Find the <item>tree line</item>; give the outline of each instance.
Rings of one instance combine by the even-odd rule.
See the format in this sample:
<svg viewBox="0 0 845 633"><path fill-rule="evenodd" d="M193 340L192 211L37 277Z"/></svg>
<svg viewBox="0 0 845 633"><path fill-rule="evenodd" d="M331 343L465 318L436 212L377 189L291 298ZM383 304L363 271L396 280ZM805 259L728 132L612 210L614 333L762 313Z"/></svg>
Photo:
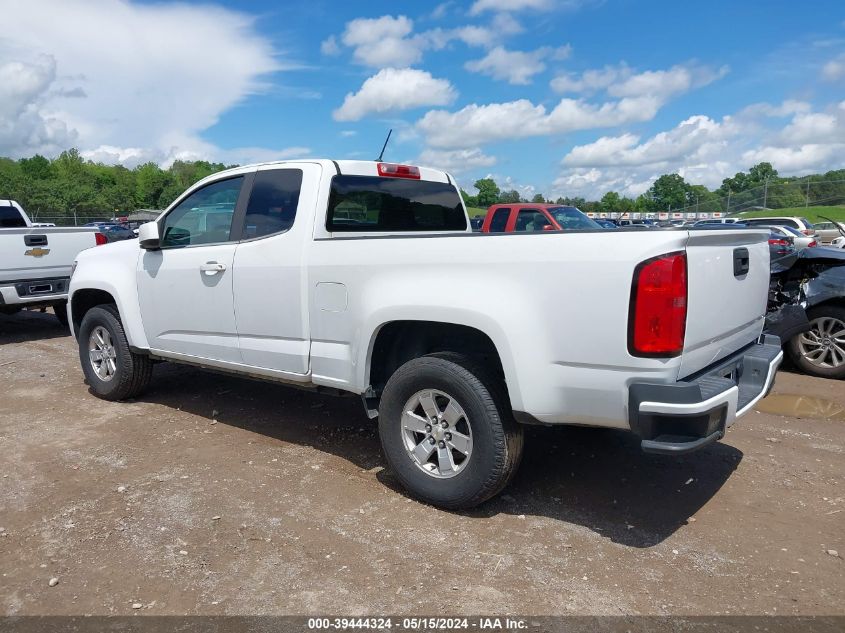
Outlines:
<svg viewBox="0 0 845 633"><path fill-rule="evenodd" d="M0 197L17 200L33 215L40 217L100 218L126 214L138 209L163 209L188 187L200 179L231 166L203 161L175 161L167 170L150 161L131 169L118 165L105 165L84 159L76 149L68 149L52 160L40 155L19 159L0 158ZM574 197L545 198L540 192L527 201L515 190L501 190L492 178L481 178L474 183L477 194L471 195L462 189L461 193L467 206L485 208L495 203L544 202L575 206L587 212L655 212L676 210L710 212L736 212L757 207L782 208L818 204L845 204L845 169L803 177L781 177L770 163L764 162L724 180L719 188L711 190L702 185L689 183L677 173L660 175L646 192L634 198L610 191L597 200Z"/></svg>
<svg viewBox="0 0 845 633"><path fill-rule="evenodd" d="M845 169L799 177L781 177L771 163L763 162L752 167L746 172L739 172L723 181L721 186L712 191L703 185L689 183L677 173L665 174L658 177L647 191L635 198L623 196L613 191L606 192L599 200L587 200L581 197L545 198L542 193L535 194L530 201L514 190L501 190L492 178L479 179L473 184L479 194L471 195L462 189L461 193L467 206L486 208L492 204L521 202L550 203L575 206L586 212L652 212L675 211L722 212L734 213L759 207L773 209L826 204L830 205L845 203Z"/></svg>
<svg viewBox="0 0 845 633"><path fill-rule="evenodd" d="M106 165L85 160L76 149L69 149L52 160L40 155L16 160L0 157L0 199L13 199L21 203L31 216L55 218L67 217L100 218L121 215L140 209L163 209L190 185L203 178L228 167L223 164L204 161L176 161L166 170L149 161L132 169L117 165Z"/></svg>

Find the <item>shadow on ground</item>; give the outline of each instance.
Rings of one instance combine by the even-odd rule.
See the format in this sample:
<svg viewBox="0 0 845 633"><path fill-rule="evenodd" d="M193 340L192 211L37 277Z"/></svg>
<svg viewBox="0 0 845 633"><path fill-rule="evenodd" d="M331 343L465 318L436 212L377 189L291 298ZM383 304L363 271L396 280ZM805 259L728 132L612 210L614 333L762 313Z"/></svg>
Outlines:
<svg viewBox="0 0 845 633"><path fill-rule="evenodd" d="M563 522L581 525L619 544L641 548L654 546L670 536L718 492L742 459L742 452L721 442L691 455L671 458L641 453L637 438L626 432L572 427L549 428L529 426L522 464L512 484L498 497L463 515L470 519L489 517L500 513L543 516ZM332 397L274 384L209 373L186 366L158 364L149 390L139 401L154 402L283 441L314 448L349 461L364 470L385 466L377 435L376 423L365 416L360 400L354 397ZM381 470L377 476L384 485L405 494L388 470Z"/></svg>
<svg viewBox="0 0 845 633"><path fill-rule="evenodd" d="M7 344L50 339L66 336L70 336L70 330L65 326L61 325L51 310L44 312L37 310L25 310L12 315L7 315L0 313L0 346Z"/></svg>

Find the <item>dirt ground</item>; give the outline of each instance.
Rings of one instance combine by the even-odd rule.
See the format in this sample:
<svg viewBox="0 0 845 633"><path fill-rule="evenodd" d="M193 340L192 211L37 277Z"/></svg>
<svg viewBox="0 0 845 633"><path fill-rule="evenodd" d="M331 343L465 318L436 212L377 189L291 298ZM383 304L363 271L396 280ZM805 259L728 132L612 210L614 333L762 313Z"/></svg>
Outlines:
<svg viewBox="0 0 845 633"><path fill-rule="evenodd" d="M375 429L355 398L333 398L167 364L156 365L151 390L136 402L110 403L94 398L83 383L75 344L49 313L0 316L0 614L343 614L347 615L496 613L545 614L845 614L845 455L845 383L780 372L775 394L731 429L726 440L688 457L670 458L642 454L634 438L621 432L571 428L531 428L520 472L505 493L474 512L445 513L406 498L384 466Z"/></svg>

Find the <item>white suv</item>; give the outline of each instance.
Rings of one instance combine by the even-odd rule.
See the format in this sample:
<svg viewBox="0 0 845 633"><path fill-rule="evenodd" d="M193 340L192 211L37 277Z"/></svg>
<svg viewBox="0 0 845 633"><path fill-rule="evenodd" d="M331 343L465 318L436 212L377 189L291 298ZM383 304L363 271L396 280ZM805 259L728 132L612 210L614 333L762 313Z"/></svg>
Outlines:
<svg viewBox="0 0 845 633"><path fill-rule="evenodd" d="M816 236L816 231L814 226L808 219L801 217L794 216L792 217L762 217L744 218L740 221L749 226L786 226L794 228L809 236Z"/></svg>

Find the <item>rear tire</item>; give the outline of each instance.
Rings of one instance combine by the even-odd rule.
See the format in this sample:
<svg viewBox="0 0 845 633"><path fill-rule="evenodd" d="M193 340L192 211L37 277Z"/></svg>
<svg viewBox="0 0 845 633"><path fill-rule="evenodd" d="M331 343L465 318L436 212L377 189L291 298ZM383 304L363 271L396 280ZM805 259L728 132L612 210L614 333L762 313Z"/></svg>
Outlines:
<svg viewBox="0 0 845 633"><path fill-rule="evenodd" d="M795 336L787 344L787 352L795 365L807 374L819 377L837 379L845 379L845 307L829 304L813 307L806 312L811 325L811 330Z"/></svg>
<svg viewBox="0 0 845 633"><path fill-rule="evenodd" d="M135 397L146 389L151 378L152 362L147 356L133 353L130 349L117 308L110 304L102 304L89 310L82 319L78 337L80 361L88 384L95 395L106 400L115 401Z"/></svg>
<svg viewBox="0 0 845 633"><path fill-rule="evenodd" d="M379 410L379 433L384 452L391 469L405 488L414 496L427 503L451 510L471 508L498 494L507 484L515 473L523 451L523 428L513 419L503 380L493 375L483 364L465 355L449 352L433 354L408 361L391 376L382 395Z"/></svg>

